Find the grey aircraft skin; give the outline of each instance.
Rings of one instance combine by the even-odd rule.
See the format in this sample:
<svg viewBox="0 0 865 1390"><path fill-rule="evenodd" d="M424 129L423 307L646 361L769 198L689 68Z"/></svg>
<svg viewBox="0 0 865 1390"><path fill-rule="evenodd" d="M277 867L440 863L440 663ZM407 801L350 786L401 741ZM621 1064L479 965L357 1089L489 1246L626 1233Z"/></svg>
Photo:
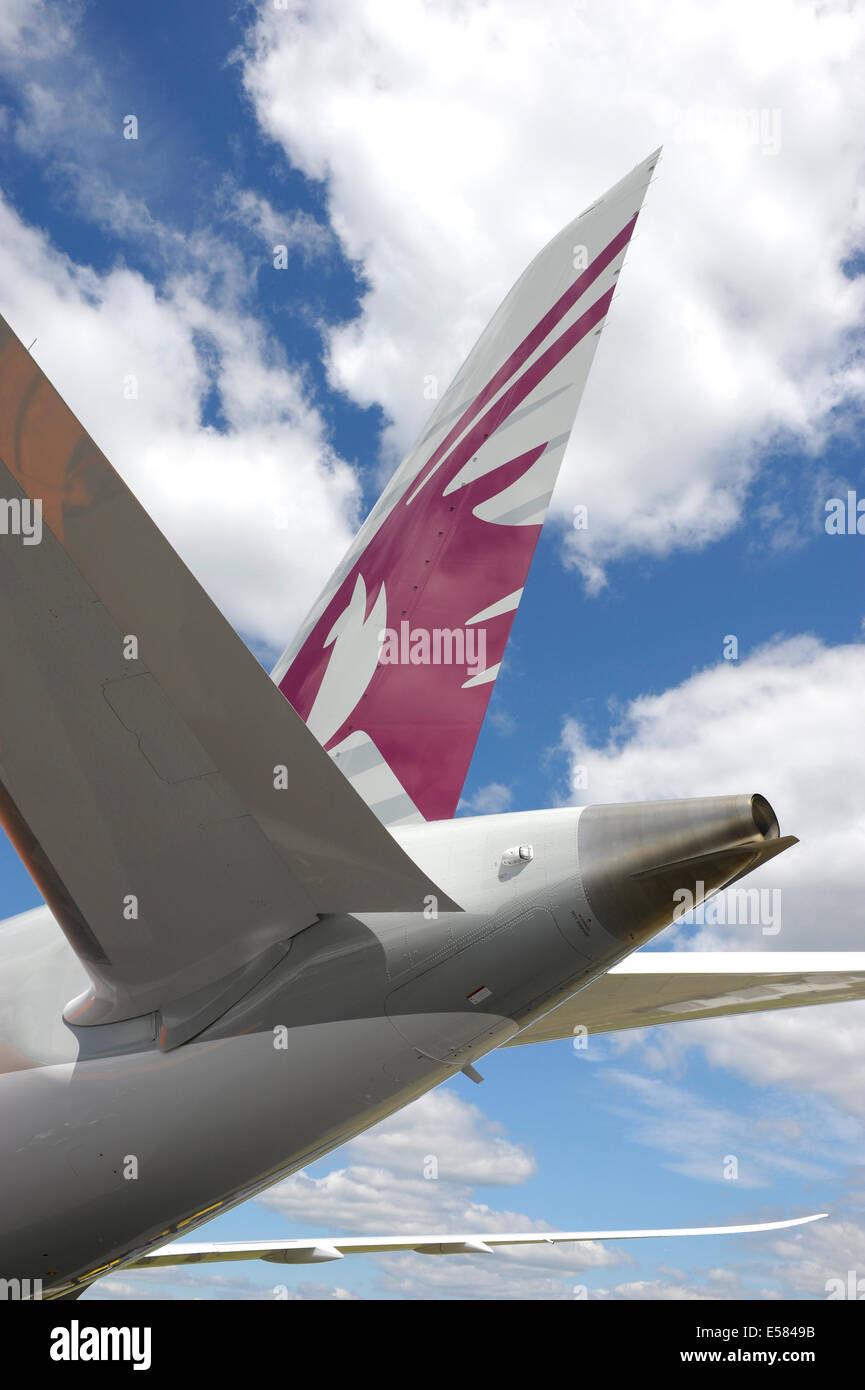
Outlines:
<svg viewBox="0 0 865 1390"><path fill-rule="evenodd" d="M16 941L0 963L0 1018L12 1021L28 986L38 978L46 1029L30 1027L30 1056L21 1053L26 1015L7 1033L2 1088L0 1265L6 1278L40 1280L46 1298L134 1259L326 1153L474 1062L628 954L667 924L674 888L687 881L678 865L691 860L694 882L716 862L714 888L771 851L778 842L778 825L762 797L741 796L469 818L403 831L398 837L431 874L466 905L463 913L330 916L294 937L285 956L261 982L193 1040L167 1053L158 1047L153 1017L78 1029L57 1023L71 994L88 980L47 911L25 933L32 955ZM514 839L532 849L532 860L503 870L500 859ZM632 876L660 865L675 866L643 881ZM485 986L491 997L474 1006L468 996Z"/></svg>
<svg viewBox="0 0 865 1390"><path fill-rule="evenodd" d="M648 954L628 977L628 958L672 921L683 889L695 905L791 847L765 797L752 793L443 819L434 806L456 805L617 277L658 156L656 152L554 238L518 281L452 383L271 679L201 588L11 329L0 318L0 516L42 520L41 535L9 526L0 535L0 819L46 903L0 926L0 1282L48 1298L70 1298L118 1267L252 1256L290 1263L394 1247L456 1253L530 1241L595 1239L599 1232L269 1243L266 1249L165 1245L350 1139L462 1070L476 1082L475 1062L495 1048L573 1036L584 1000L592 1031L864 997L865 959L742 953L723 960ZM401 584L410 619L434 590L442 623L486 635L495 654L481 670L425 669L395 712L388 695L413 674L381 667L379 633ZM282 682L298 677L296 702Z"/></svg>

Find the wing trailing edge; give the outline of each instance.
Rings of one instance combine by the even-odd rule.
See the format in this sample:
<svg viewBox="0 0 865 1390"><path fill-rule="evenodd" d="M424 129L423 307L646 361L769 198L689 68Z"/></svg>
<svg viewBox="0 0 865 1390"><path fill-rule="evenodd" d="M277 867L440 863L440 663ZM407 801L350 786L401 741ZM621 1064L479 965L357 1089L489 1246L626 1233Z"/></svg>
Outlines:
<svg viewBox="0 0 865 1390"><path fill-rule="evenodd" d="M507 1047L572 1038L579 1028L591 1033L605 1033L662 1024L865 999L865 952L730 952L700 953L647 951L635 953L503 1044Z"/></svg>

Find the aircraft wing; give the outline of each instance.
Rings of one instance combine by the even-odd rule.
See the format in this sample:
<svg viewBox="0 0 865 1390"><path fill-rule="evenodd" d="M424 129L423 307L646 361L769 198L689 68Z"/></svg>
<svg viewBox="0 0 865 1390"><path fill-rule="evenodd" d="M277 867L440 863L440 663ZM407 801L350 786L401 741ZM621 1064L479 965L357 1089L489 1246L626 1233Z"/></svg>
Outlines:
<svg viewBox="0 0 865 1390"><path fill-rule="evenodd" d="M742 1234L782 1230L824 1219L828 1212L756 1224L661 1229L476 1234L414 1235L394 1237L326 1237L303 1240L270 1240L251 1242L173 1243L142 1257L126 1267L133 1269L257 1259L273 1263L318 1263L338 1259L351 1254L377 1254L393 1251L411 1251L433 1255L493 1253L500 1246L554 1245L567 1243L611 1240Z"/></svg>
<svg viewBox="0 0 865 1390"><path fill-rule="evenodd" d="M203 1000L248 987L280 958L290 937L327 912L421 910L430 892L444 909L456 907L407 856L345 779L184 565L4 320L0 321L0 819L93 981L93 993L71 1022L92 1023L135 1017L188 998L199 1018Z"/></svg>
<svg viewBox="0 0 865 1390"><path fill-rule="evenodd" d="M581 1026L589 1033L603 1033L682 1021L846 1001L865 998L865 952L732 952L698 953L652 951L635 953L505 1043L504 1047L571 1038Z"/></svg>

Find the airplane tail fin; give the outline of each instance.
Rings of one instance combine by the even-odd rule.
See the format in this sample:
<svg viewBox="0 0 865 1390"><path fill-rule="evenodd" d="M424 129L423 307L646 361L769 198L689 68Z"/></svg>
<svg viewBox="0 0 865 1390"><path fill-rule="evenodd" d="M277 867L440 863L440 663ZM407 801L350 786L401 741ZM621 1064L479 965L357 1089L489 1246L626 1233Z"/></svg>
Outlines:
<svg viewBox="0 0 865 1390"><path fill-rule="evenodd" d="M379 818L390 825L454 815L606 315L645 194L660 153L656 151L558 234L533 261L507 296L439 403L422 435L393 478L272 675L273 679Z"/></svg>

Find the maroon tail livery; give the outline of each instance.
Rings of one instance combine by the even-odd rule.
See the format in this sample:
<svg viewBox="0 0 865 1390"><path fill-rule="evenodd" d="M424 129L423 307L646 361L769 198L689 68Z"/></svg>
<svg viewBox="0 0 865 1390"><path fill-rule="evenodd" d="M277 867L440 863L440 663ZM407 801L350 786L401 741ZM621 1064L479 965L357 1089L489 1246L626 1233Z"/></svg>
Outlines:
<svg viewBox="0 0 865 1390"><path fill-rule="evenodd" d="M281 689L381 820L393 825L454 815L592 360L644 196L658 157L657 151L549 243L507 296L434 412L430 423L381 498L273 675Z"/></svg>

